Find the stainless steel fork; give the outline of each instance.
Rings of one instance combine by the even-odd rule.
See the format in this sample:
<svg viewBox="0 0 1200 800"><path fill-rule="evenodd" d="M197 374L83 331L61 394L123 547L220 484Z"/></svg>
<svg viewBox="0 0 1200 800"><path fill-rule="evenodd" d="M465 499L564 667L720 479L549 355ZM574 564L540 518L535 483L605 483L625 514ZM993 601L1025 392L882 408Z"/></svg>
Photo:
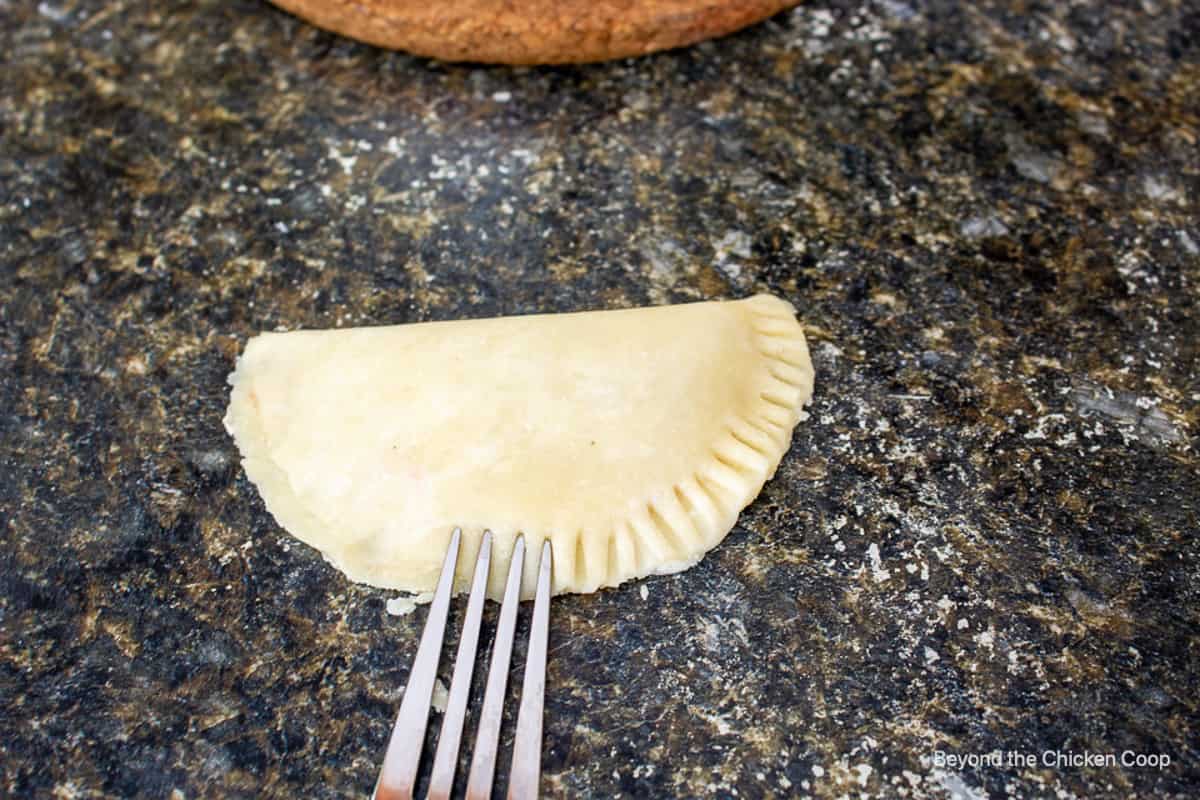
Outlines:
<svg viewBox="0 0 1200 800"><path fill-rule="evenodd" d="M462 531L456 528L452 536L373 796L377 800L409 800L414 796L421 753L446 624ZM552 558L551 544L547 539L542 548L509 780L508 799L519 800L538 797ZM514 547L493 648L466 790L467 800L486 800L491 794L525 555L524 537L518 537ZM435 754L427 799L438 800L450 797L465 717L491 560L492 535L484 532L474 572L461 638L459 643L445 712Z"/></svg>

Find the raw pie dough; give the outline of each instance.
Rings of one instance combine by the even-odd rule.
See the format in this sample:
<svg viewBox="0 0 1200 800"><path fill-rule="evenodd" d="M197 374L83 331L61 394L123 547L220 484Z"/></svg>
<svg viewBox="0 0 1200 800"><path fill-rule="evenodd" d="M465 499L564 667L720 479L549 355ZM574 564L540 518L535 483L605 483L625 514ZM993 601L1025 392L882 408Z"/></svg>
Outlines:
<svg viewBox="0 0 1200 800"><path fill-rule="evenodd" d="M524 532L531 553L538 553L544 537L553 541L555 593L591 591L642 576L685 570L721 541L778 465L812 392L813 372L805 339L789 303L762 294L746 300L638 309L268 334L251 338L231 377L232 395L225 423L243 455L243 466L278 522L356 581L415 592L433 589L453 526L464 530L456 588L466 590L483 529L496 535L489 595L499 598L516 535ZM532 595L536 558L525 562L525 594Z"/></svg>

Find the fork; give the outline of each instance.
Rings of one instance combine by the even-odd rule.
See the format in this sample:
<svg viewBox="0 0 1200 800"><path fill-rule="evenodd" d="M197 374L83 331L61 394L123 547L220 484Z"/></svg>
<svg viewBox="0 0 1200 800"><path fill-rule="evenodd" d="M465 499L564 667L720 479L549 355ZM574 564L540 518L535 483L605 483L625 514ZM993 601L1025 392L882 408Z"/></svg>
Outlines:
<svg viewBox="0 0 1200 800"><path fill-rule="evenodd" d="M452 585L462 534L458 527L453 532L410 675L388 745L373 796L374 800L411 800L416 789L417 774L447 620ZM508 800L537 798L539 783L552 558L551 543L546 539L542 548L509 780ZM495 637L465 795L468 800L485 800L491 793L526 550L523 536L516 538ZM472 677L490 565L493 535L485 530L481 541L436 751L427 799L450 798Z"/></svg>

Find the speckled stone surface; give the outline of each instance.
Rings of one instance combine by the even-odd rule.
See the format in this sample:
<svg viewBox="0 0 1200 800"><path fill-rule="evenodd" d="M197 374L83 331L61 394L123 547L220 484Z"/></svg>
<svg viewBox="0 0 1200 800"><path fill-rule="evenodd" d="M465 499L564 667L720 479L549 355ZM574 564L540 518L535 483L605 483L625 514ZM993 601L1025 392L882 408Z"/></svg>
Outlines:
<svg viewBox="0 0 1200 800"><path fill-rule="evenodd" d="M361 797L369 793L425 614L387 615L389 593L352 584L276 526L243 474L222 425L227 375L244 340L256 331L628 306L773 291L794 302L809 332L819 379L814 404L779 472L724 543L692 571L554 602L543 785L546 797L1190 797L1200 792L1200 627L1198 289L1200 278L1200 8L1193 2L813 2L733 38L643 60L560 70L447 67L338 40L259 2L0 1L0 794L9 797ZM1166 755L1167 766L1044 766L1043 752ZM1031 753L1035 764L948 764L937 753Z"/></svg>

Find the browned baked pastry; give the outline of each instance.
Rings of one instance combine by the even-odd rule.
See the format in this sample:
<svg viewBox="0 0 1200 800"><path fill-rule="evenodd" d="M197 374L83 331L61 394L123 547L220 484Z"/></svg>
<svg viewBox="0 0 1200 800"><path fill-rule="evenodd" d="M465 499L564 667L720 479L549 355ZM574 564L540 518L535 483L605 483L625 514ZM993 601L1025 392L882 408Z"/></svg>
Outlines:
<svg viewBox="0 0 1200 800"><path fill-rule="evenodd" d="M797 4L799 0L272 0L275 4L319 26L368 43L444 60L516 64L578 63L639 55L692 43L735 31Z"/></svg>

